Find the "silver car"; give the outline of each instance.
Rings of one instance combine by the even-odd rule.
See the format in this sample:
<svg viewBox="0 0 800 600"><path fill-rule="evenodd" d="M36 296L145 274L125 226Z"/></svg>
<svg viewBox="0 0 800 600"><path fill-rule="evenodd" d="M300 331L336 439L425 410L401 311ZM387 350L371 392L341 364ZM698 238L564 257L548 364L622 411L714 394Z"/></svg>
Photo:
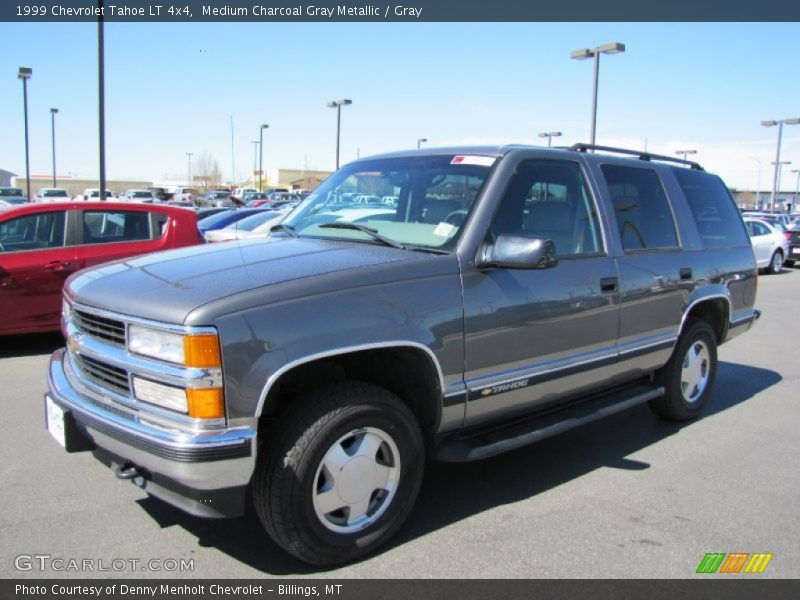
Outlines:
<svg viewBox="0 0 800 600"><path fill-rule="evenodd" d="M764 269L769 273L779 273L782 269L784 261L789 254L789 242L781 225L770 223L763 219L751 217L743 217L750 237L758 269Z"/></svg>

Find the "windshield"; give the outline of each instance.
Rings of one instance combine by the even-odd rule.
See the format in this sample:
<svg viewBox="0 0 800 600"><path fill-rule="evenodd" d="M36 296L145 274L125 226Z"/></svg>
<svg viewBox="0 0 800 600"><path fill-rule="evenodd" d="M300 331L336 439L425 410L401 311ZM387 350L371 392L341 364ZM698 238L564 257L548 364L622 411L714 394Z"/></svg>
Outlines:
<svg viewBox="0 0 800 600"><path fill-rule="evenodd" d="M268 221L275 218L279 214L273 211L260 212L236 222L228 226L227 228L248 231L253 231L258 227Z"/></svg>
<svg viewBox="0 0 800 600"><path fill-rule="evenodd" d="M446 250L452 249L494 162L493 157L445 155L383 159L354 163L344 167L329 178L316 190L284 221L297 235L351 240L376 243L375 237L357 228L333 228L325 225L332 223L356 223L369 228L384 238L405 246Z"/></svg>
<svg viewBox="0 0 800 600"><path fill-rule="evenodd" d="M19 197L24 196L23 190L16 188L0 188L0 197Z"/></svg>
<svg viewBox="0 0 800 600"><path fill-rule="evenodd" d="M131 193L131 197L138 198L152 198L153 196L151 192L147 191L135 191Z"/></svg>
<svg viewBox="0 0 800 600"><path fill-rule="evenodd" d="M45 197L66 197L68 196L66 191L61 189L51 189L47 190L44 190L42 196Z"/></svg>

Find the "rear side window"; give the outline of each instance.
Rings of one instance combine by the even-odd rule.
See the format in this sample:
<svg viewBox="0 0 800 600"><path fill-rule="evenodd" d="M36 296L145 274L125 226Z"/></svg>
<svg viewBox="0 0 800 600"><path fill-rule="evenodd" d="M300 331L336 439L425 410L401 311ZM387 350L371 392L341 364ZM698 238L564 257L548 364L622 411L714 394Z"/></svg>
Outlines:
<svg viewBox="0 0 800 600"><path fill-rule="evenodd" d="M149 240L151 236L149 213L136 211L83 211L83 243L88 244Z"/></svg>
<svg viewBox="0 0 800 600"><path fill-rule="evenodd" d="M649 169L604 165L600 167L606 180L613 203L624 251L664 248L675 248L678 244L673 215L662 185L655 171Z"/></svg>
<svg viewBox="0 0 800 600"><path fill-rule="evenodd" d="M687 199L697 225L701 237L706 248L718 248L748 245L746 233L742 226L741 217L728 190L719 178L699 171L675 167L673 171Z"/></svg>
<svg viewBox="0 0 800 600"><path fill-rule="evenodd" d="M64 211L56 211L26 215L0 223L0 252L8 252L54 248L64 246L66 220Z"/></svg>

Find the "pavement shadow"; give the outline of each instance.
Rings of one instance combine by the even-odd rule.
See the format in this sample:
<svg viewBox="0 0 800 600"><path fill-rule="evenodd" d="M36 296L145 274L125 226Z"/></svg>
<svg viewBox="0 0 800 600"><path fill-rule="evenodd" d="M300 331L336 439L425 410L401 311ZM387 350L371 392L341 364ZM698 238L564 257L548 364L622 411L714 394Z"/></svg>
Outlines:
<svg viewBox="0 0 800 600"><path fill-rule="evenodd" d="M65 345L64 338L60 332L25 334L6 336L0 337L0 358L10 358L46 354L50 354Z"/></svg>
<svg viewBox="0 0 800 600"><path fill-rule="evenodd" d="M429 461L420 495L411 516L400 532L380 553L495 507L524 500L603 467L645 471L650 465L627 456L679 432L693 423L674 423L660 420L644 405L630 410L524 448L479 462L451 464ZM286 554L264 532L255 514L237 519L221 521L204 520L190 516L158 500L148 498L138 502L163 527L180 526L196 536L201 546L215 548L261 572L281 576L323 573L330 570L311 567ZM702 418L709 418L749 399L781 381L781 375L771 370L720 361L714 397Z"/></svg>

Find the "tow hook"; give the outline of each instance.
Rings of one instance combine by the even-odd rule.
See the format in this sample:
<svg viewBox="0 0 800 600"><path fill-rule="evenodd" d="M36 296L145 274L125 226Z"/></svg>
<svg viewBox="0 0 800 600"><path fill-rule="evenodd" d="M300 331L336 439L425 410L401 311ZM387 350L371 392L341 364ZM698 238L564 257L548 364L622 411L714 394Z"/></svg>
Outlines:
<svg viewBox="0 0 800 600"><path fill-rule="evenodd" d="M139 468L135 465L131 463L126 463L117 467L114 472L117 479L124 480L132 480L138 477L143 477L143 473L140 472Z"/></svg>

